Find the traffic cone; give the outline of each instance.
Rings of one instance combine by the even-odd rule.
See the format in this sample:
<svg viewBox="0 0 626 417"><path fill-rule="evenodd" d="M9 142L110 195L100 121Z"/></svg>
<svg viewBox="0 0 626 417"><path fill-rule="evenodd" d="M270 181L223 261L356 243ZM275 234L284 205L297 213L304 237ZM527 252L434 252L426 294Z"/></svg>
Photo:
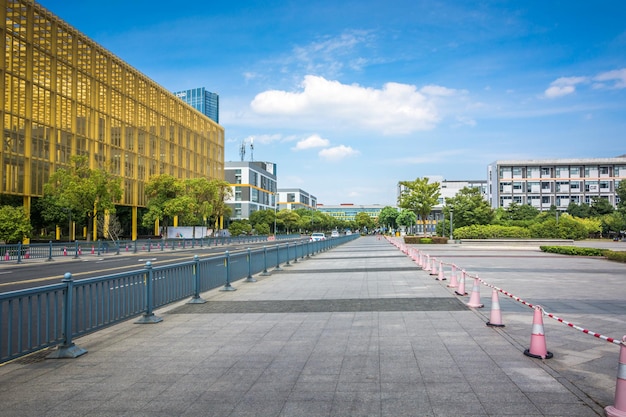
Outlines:
<svg viewBox="0 0 626 417"><path fill-rule="evenodd" d="M68 248L64 247L63 254L65 256L67 256L67 249Z"/></svg>
<svg viewBox="0 0 626 417"><path fill-rule="evenodd" d="M468 301L467 306L474 308L480 308L484 307L484 304L480 303L480 286L478 277L477 276L474 280L472 291L469 302Z"/></svg>
<svg viewBox="0 0 626 417"><path fill-rule="evenodd" d="M533 324L531 338L530 348L524 351L525 356L541 359L549 359L553 357L552 353L547 351L542 316L542 309L540 306L536 306L534 311Z"/></svg>
<svg viewBox="0 0 626 417"><path fill-rule="evenodd" d="M460 282L459 280L458 288L455 292L455 294L462 296L468 295L467 294L465 291L465 272L466 271L462 270L461 275Z"/></svg>
<svg viewBox="0 0 626 417"><path fill-rule="evenodd" d="M30 257L29 251L26 251L24 257L25 259L29 259Z"/></svg>
<svg viewBox="0 0 626 417"><path fill-rule="evenodd" d="M444 270L443 263L441 260L439 264L439 269L438 280L441 281L446 280L446 278L444 275Z"/></svg>
<svg viewBox="0 0 626 417"><path fill-rule="evenodd" d="M91 254L95 254L95 248L92 244L91 253Z"/></svg>
<svg viewBox="0 0 626 417"><path fill-rule="evenodd" d="M626 336L624 336L621 343L616 384L614 405L605 407L605 413L607 417L626 417Z"/></svg>
<svg viewBox="0 0 626 417"><path fill-rule="evenodd" d="M7 251L6 250L4 260L7 261L10 259L9 256L9 252Z"/></svg>
<svg viewBox="0 0 626 417"><path fill-rule="evenodd" d="M451 267L450 282L447 286L451 288L455 288L459 286L456 274L456 265L453 264Z"/></svg>
<svg viewBox="0 0 626 417"><path fill-rule="evenodd" d="M438 275L437 266L437 261L435 258L431 258L431 264L432 266L430 271L430 275Z"/></svg>
<svg viewBox="0 0 626 417"><path fill-rule="evenodd" d="M426 255L425 266L427 267L424 269L426 272L430 272L431 270L431 268L430 255Z"/></svg>
<svg viewBox="0 0 626 417"><path fill-rule="evenodd" d="M82 255L82 248L80 245L78 249L78 254L81 255Z"/></svg>
<svg viewBox="0 0 626 417"><path fill-rule="evenodd" d="M492 291L492 298L491 309L490 320L486 324L493 327L506 327L502 322L500 307L499 303L498 292L495 288Z"/></svg>

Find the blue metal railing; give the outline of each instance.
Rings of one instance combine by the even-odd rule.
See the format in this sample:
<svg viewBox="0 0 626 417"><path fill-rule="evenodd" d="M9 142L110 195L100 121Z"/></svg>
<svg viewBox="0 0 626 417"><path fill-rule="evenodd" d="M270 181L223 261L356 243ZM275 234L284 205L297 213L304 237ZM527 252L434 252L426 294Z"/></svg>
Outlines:
<svg viewBox="0 0 626 417"><path fill-rule="evenodd" d="M21 263L29 259L46 259L51 260L58 257L78 257L91 254L98 255L105 253L146 252L221 246L236 244L257 243L298 238L300 235L287 234L274 236L252 236L218 237L186 239L181 238L171 239L151 239L133 240L105 241L100 240L92 242L84 241L60 242L54 242L35 244L0 244L0 263L11 262Z"/></svg>
<svg viewBox="0 0 626 417"><path fill-rule="evenodd" d="M87 351L72 343L75 338L133 318L140 317L137 323L154 323L162 320L153 313L155 309L189 297L189 303L203 303L200 293L223 286L223 290L234 290L230 284L243 278L253 282L252 274L268 275L271 271L280 269L280 265L299 261L309 256L334 247L359 237L355 234L316 242L303 241L278 243L255 250L251 249L200 259L196 255L192 261L156 267L147 262L144 269L74 281L70 273L66 273L61 283L5 293L0 293L0 364L48 347L59 346L47 357L62 358L79 356Z"/></svg>

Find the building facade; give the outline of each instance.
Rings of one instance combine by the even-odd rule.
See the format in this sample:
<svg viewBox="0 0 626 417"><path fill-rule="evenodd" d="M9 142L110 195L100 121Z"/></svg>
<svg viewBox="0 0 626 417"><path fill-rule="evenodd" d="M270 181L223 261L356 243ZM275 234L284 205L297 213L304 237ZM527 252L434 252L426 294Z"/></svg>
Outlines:
<svg viewBox="0 0 626 417"><path fill-rule="evenodd" d="M285 209L290 210L304 209L309 210L316 210L317 206L317 198L309 193L303 190L295 188L285 188L283 189L278 189L278 199L277 204L279 210Z"/></svg>
<svg viewBox="0 0 626 417"><path fill-rule="evenodd" d="M233 191L233 197L225 202L232 210L230 218L233 220L249 219L250 214L258 210L276 210L277 206L277 194L276 165L272 163L253 161L247 162L244 161L240 162L225 162L225 179L230 185Z"/></svg>
<svg viewBox="0 0 626 417"><path fill-rule="evenodd" d="M188 104L217 123L219 123L219 95L208 91L203 87L193 89L176 92L174 94Z"/></svg>
<svg viewBox="0 0 626 417"><path fill-rule="evenodd" d="M626 179L626 155L613 158L570 159L522 160L506 160L496 161L488 166L488 181L489 185L488 194L490 203L493 208L501 207L506 208L512 203L532 205L541 211L548 211L552 206L556 206L557 210L565 211L570 203L580 204L584 203L591 204L594 198L602 198L608 200L615 208L619 201L615 191L619 182Z"/></svg>
<svg viewBox="0 0 626 417"><path fill-rule="evenodd" d="M386 206L378 205L357 205L349 203L344 203L337 205L327 205L317 204L317 210L340 220L347 221L354 221L357 214L363 212L368 214L373 220L377 219L381 210Z"/></svg>
<svg viewBox="0 0 626 417"><path fill-rule="evenodd" d="M6 57L0 61L0 110L3 127L3 143L0 149L0 194L23 197L25 209L29 212L32 198L43 196L43 186L57 169L69 167L71 156L87 155L91 169L103 168L122 178L123 196L119 204L132 207L132 236L136 238L137 208L145 205L144 183L153 175L170 174L178 178L204 177L223 179L224 129L212 120L183 103L174 95L91 40L44 8L30 0L0 0L0 42Z"/></svg>

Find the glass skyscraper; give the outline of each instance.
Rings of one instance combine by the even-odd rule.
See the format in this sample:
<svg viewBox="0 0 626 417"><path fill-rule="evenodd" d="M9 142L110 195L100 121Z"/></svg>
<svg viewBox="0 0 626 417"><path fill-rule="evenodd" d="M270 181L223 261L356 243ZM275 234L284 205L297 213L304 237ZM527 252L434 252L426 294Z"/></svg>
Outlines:
<svg viewBox="0 0 626 417"><path fill-rule="evenodd" d="M197 88L173 93L185 102L193 107L217 123L219 123L219 95L208 91L203 87Z"/></svg>

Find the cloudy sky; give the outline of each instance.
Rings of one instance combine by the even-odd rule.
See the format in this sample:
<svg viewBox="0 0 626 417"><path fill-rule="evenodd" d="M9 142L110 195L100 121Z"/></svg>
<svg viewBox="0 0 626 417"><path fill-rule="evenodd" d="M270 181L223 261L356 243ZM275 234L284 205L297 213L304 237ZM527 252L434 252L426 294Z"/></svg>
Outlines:
<svg viewBox="0 0 626 417"><path fill-rule="evenodd" d="M99 2L80 0L41 0L43 6L170 91L202 87L221 95L220 123L226 130L226 160L239 161L241 143L247 143L246 159L277 162L279 188L301 188L316 196L320 204L396 204L396 182L426 176L436 180L486 179L487 164L499 159L528 159L613 157L626 154L626 2L619 0L591 2L585 0L467 1L408 0L308 1L291 0L189 1L178 4L157 0L111 0ZM248 146L253 139L253 155Z"/></svg>

